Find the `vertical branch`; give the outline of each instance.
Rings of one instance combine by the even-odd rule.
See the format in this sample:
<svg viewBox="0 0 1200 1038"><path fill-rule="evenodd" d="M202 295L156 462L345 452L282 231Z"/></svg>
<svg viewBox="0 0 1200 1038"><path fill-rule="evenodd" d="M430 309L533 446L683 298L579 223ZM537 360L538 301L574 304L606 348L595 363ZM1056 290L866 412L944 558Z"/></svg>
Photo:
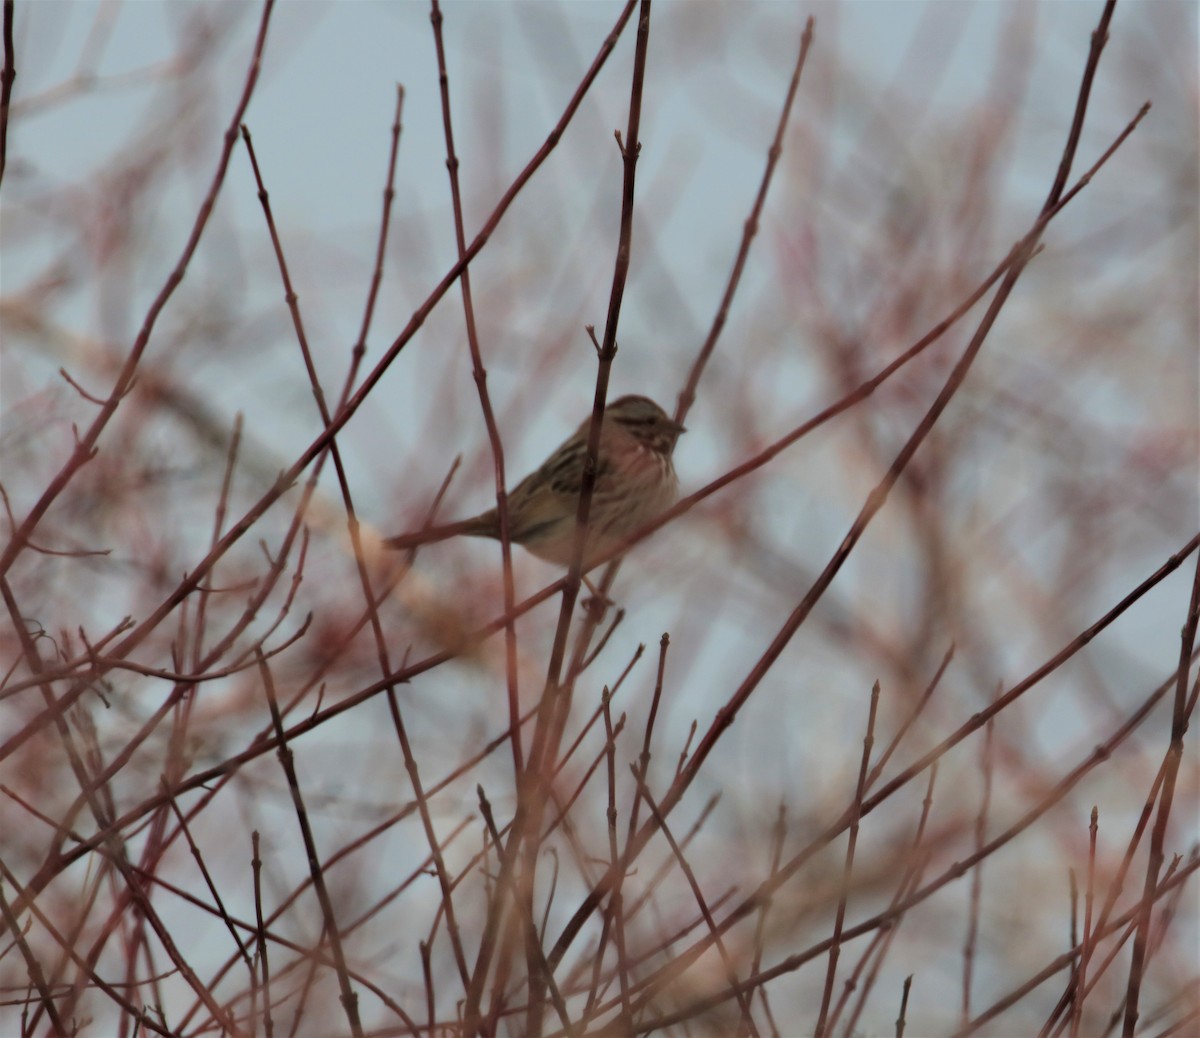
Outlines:
<svg viewBox="0 0 1200 1038"><path fill-rule="evenodd" d="M1075 985L1071 1006L1071 1038L1079 1038L1084 998L1087 987L1088 967L1094 944L1093 921L1093 911L1097 838L1098 832L1098 807L1094 805L1092 809L1089 828L1088 866L1085 893L1084 923L1074 981Z"/></svg>
<svg viewBox="0 0 1200 1038"><path fill-rule="evenodd" d="M2 28L4 60L3 67L0 71L0 184L6 167L7 147L7 139L12 89L16 77L15 52L13 38L14 0L3 0L3 24Z"/></svg>
<svg viewBox="0 0 1200 1038"><path fill-rule="evenodd" d="M898 932L901 917L897 916L895 923L876 935L847 980L842 1003L847 1001L855 988L859 988L856 1002L849 1015L843 1033L848 1036L855 1034L858 1021L874 988L884 960ZM930 769L921 813L914 838L909 850L910 863L898 884L890 906L897 906L910 892L920 886L931 852L922 847L932 805L938 770L936 762ZM869 960L871 965L864 980L859 987L858 976L866 967ZM831 1028L840 1014L840 1004L831 1018Z"/></svg>
<svg viewBox="0 0 1200 1038"><path fill-rule="evenodd" d="M487 387L487 372L483 363L474 311L469 267L464 269L459 280L464 317L473 375L493 457L497 515L502 559L504 612L511 615L515 600L505 470L504 449ZM455 150L448 77L442 32L443 18L438 0L431 0L431 16L437 60L446 153L446 165L449 176L457 253L461 261L466 254L466 240L459 179L459 161ZM521 775L524 765L519 723L520 707L517 666L517 646L515 622L510 619L505 626L506 684L515 775Z"/></svg>
<svg viewBox="0 0 1200 1038"><path fill-rule="evenodd" d="M1140 991L1147 958L1153 905L1158 891L1158 878L1164 859L1164 846L1177 775L1183 755L1183 742L1189 719L1187 689L1191 658L1200 620L1200 560L1198 558L1187 617L1181 633L1180 663L1177 670L1170 742L1163 766L1163 778L1154 825L1152 831L1140 910L1132 954L1126 996L1123 1026L1123 1038L1133 1038L1139 1014L1138 1007Z"/></svg>
<svg viewBox="0 0 1200 1038"><path fill-rule="evenodd" d="M269 665L259 649L256 656L274 727L279 742L278 757L285 774L303 841L314 888L320 904L340 989L340 999L354 1038L363 1038L364 1033L358 1011L358 997L351 985L339 929L305 806L298 782L291 751L288 746Z"/></svg>
<svg viewBox="0 0 1200 1038"><path fill-rule="evenodd" d="M749 977L757 976L760 970L765 949L765 937L772 897L768 896L763 898L759 907L754 938L754 951L749 970ZM771 858L768 876L776 874L779 869L787 830L786 819L786 805L781 801L773 829ZM747 1012L743 1011L739 1019L737 1037L742 1038L750 1034L751 1021ZM764 1012L774 1028L774 1023L771 1014L766 985L762 985L759 990Z"/></svg>
<svg viewBox="0 0 1200 1038"><path fill-rule="evenodd" d="M911 728L928 704L953 658L955 646L951 644L941 661L933 677L914 706L899 727L895 735L886 747L872 768L867 781L867 786L872 786L880 777L884 768Z"/></svg>
<svg viewBox="0 0 1200 1038"><path fill-rule="evenodd" d="M233 428L227 453L225 469L214 515L213 530L210 542L210 549L215 546L221 537L227 512L233 477L236 468L243 427L243 414L239 411L235 416ZM193 670L199 670L201 665L207 608L210 595L209 589L201 588L198 599L192 644L192 654L191 665Z"/></svg>
<svg viewBox="0 0 1200 1038"><path fill-rule="evenodd" d="M656 720L662 693L667 652L670 643L669 634L664 632L660 640L660 649L655 684L643 739L643 744L638 763L639 772L643 781L648 781L648 772L651 755L650 750L654 725ZM630 814L627 841L633 838L637 830L641 798L635 798Z"/></svg>
<svg viewBox="0 0 1200 1038"><path fill-rule="evenodd" d="M431 965L431 942L422 940L419 944L419 951L422 967L422 975L425 994L427 1025L428 1032L432 1035L437 1033L436 1019L437 1015L436 1010L435 988Z"/></svg>
<svg viewBox="0 0 1200 1038"><path fill-rule="evenodd" d="M981 862L972 870L969 897L968 925L963 947L963 963L961 1009L961 1022L964 1026L970 1018L970 1003L980 912L983 862ZM979 810L976 817L974 832L976 853L986 845L987 822L991 799L994 764L994 718L991 718L985 728L981 767L983 775L983 791Z"/></svg>
<svg viewBox="0 0 1200 1038"><path fill-rule="evenodd" d="M619 239L605 340L601 350L594 405L581 484L572 561L563 584L562 603L548 671L530 748L528 767L519 788L517 815L501 859L499 889L503 891L515 871L523 840L529 841L526 850L526 883L532 883L541 815L540 777L542 769L552 762L551 732L555 722L559 684L569 628L582 577L583 550L587 531L587 518L595 482L600 430L607 391L608 374L616 348L616 327L629 261L638 130L648 40L650 0L642 0L636 43L628 131L628 144L624 146L625 174ZM503 897L497 897L489 909L480 950L463 1009L468 1034L475 1034L483 988L498 934ZM530 1014L537 1014L538 991L530 990ZM615 42L615 33L607 40L605 56ZM547 967L552 977L555 964L552 960ZM632 1L622 19L632 10Z"/></svg>
<svg viewBox="0 0 1200 1038"><path fill-rule="evenodd" d="M514 918L518 921L513 924L526 932L526 949L532 949L531 956L541 984L548 989L551 1000L562 1023L569 1033L571 1026L565 1002L541 953L536 922L533 917L524 911L528 902L518 894L508 892L515 907ZM495 846L502 846L501 836L495 823L492 810L483 788L480 784L477 789L481 812L492 841Z"/></svg>
<svg viewBox="0 0 1200 1038"><path fill-rule="evenodd" d="M619 881L613 886L605 919L606 928L611 920L616 956L616 972L619 986L620 1010L620 1028L632 1029L632 1017L630 1009L629 966L625 936L625 912L622 885ZM610 707L611 695L606 687L602 694L602 707L606 737L604 753L605 757L607 794L606 825L610 864L615 865L620 859L617 835L615 736ZM600 957L598 956L596 973L593 979L593 994L599 975Z"/></svg>
<svg viewBox="0 0 1200 1038"><path fill-rule="evenodd" d="M258 958L261 968L263 999L263 1012L264 1032L268 1038L273 1038L274 1030L271 996L269 963L263 913L261 882L262 863L260 851L260 834L256 829L252 834L252 866L255 912L255 933Z"/></svg>
<svg viewBox="0 0 1200 1038"><path fill-rule="evenodd" d="M591 423L589 427L576 517L575 536L571 562L564 585L562 603L546 681L545 700L556 700L570 622L579 590L590 508L596 478L599 443L611 367L617 351L617 329L631 255L636 166L641 146L639 136L642 98L647 55L651 0L641 0L637 30L627 131L623 141L619 131L615 134L623 159L623 179L619 234L608 308L602 341L597 351L598 366ZM531 749L531 766L536 770L546 759L543 747L535 747L543 753L537 756ZM553 717L553 705L550 701L547 716ZM544 727L539 719L539 731Z"/></svg>
<svg viewBox="0 0 1200 1038"><path fill-rule="evenodd" d="M617 248L604 333L598 352L598 365L592 416L589 428L576 516L574 544L563 591L558 622L530 754L530 782L525 784L525 794L532 799L527 827L526 866L527 883L532 883L542 805L541 776L552 766L556 750L554 735L558 717L565 712L560 683L568 633L580 587L591 502L596 480L599 445L611 367L617 351L617 330L631 256L637 160L641 149L640 125L650 22L651 0L640 0L626 136L615 134L623 159L623 185ZM539 1013L538 991L531 992L531 1014ZM539 1021L531 1015L532 1033L536 1033ZM516 829L518 842L521 838L521 829Z"/></svg>
<svg viewBox="0 0 1200 1038"><path fill-rule="evenodd" d="M898 1016L895 1023L895 1034L896 1038L903 1038L906 1025L906 1018L907 1006L913 978L911 974L905 978L903 985L901 1002Z"/></svg>
<svg viewBox="0 0 1200 1038"><path fill-rule="evenodd" d="M1108 41L1108 30L1116 5L1116 0L1106 0L1097 28L1093 31L1091 43L1083 74L1067 142L1062 153L1056 175L1043 208L1044 212L1053 209L1063 194L1082 132L1094 77L1103 50Z"/></svg>
<svg viewBox="0 0 1200 1038"><path fill-rule="evenodd" d="M871 754L881 686L877 680L872 687L866 731L854 799L851 805L848 839L841 886L831 939L831 943L821 1003L814 1033L819 1038L826 1033L826 1022L830 1006L840 951L842 933L845 921L846 907L852 880L855 852Z"/></svg>

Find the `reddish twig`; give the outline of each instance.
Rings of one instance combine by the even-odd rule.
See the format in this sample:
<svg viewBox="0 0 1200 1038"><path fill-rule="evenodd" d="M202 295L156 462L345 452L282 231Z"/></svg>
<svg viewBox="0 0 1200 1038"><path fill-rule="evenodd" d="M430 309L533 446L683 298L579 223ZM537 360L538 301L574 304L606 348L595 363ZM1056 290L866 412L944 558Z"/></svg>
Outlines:
<svg viewBox="0 0 1200 1038"><path fill-rule="evenodd" d="M684 876L700 911L709 934L725 969L727 979L741 1010L741 1018L748 1028L752 1038L757 1038L758 1033L750 1014L753 991L738 982L736 965L729 950L722 939L720 930L689 861L671 832L670 828L653 799L648 788L636 768L631 768L637 784L639 797L643 799L659 830L667 842L673 857Z"/></svg>
<svg viewBox="0 0 1200 1038"><path fill-rule="evenodd" d="M911 974L905 978L902 989L902 994L900 1007L896 1023L896 1038L903 1038L906 1025L906 1018L907 1006L913 978Z"/></svg>
<svg viewBox="0 0 1200 1038"><path fill-rule="evenodd" d="M1088 865L1085 893L1084 923L1079 958L1076 967L1074 980L1075 988L1071 1004L1070 1024L1071 1028L1071 1038L1079 1038L1084 997L1084 993L1087 989L1087 972L1089 961L1094 949L1093 932L1093 912L1097 839L1098 831L1098 808L1093 806L1090 819Z"/></svg>
<svg viewBox="0 0 1200 1038"><path fill-rule="evenodd" d="M1025 831L1062 799L1093 769L1109 759L1115 750L1144 720L1168 689L1165 684L1149 696L1104 743L1098 746L1063 778L1024 816L981 848L882 913L844 932L843 939L847 940L891 923L909 909L925 900ZM756 909L762 897L768 896L794 875L805 862L849 826L848 812L789 862L778 874L737 905L719 925L722 932ZM654 992L686 971L707 948L707 943L702 941L644 982L644 993L639 996L639 1004L648 1001ZM832 937L815 944L769 972L773 975L793 970L829 950L833 945ZM565 949L567 937L584 909L590 911L597 891L605 890L610 881L611 869L594 888L555 947L555 954ZM641 850L654 828L647 822L623 858L622 867L627 868L633 856L630 850ZM862 804L863 815L878 805L886 794L882 791ZM984 716L977 714L971 723L976 729L987 721L990 711ZM656 1020L655 1026L667 1026L674 1018L664 1018L665 1022ZM732 996L729 992L716 1000Z"/></svg>
<svg viewBox="0 0 1200 1038"><path fill-rule="evenodd" d="M884 960L898 932L902 919L897 917L896 923L875 934L847 979L842 999L832 1015L830 1026L831 1030L839 1017L844 1005L857 985L860 974L866 969L866 978L861 986L856 1003L848 1017L843 1033L848 1037L856 1033L857 1023L873 990ZM909 853L910 863L897 886L890 907L895 907L922 881L930 854L921 850L933 801L933 793L937 776L937 766L933 765L930 772L920 817Z"/></svg>
<svg viewBox="0 0 1200 1038"><path fill-rule="evenodd" d="M274 0L266 0L244 86L231 120L224 134L223 145L209 189L201 205L180 257L148 309L142 325L100 412L77 442L71 455L56 474L15 531L9 543L0 553L0 576L5 575L46 512L82 468L95 456L99 439L131 385L161 313L181 282L203 235L223 184L237 136L237 132L256 86ZM6 4L6 33L11 33L11 5ZM6 120L0 130L7 129ZM6 70L9 56L6 52Z"/></svg>
<svg viewBox="0 0 1200 1038"><path fill-rule="evenodd" d="M89 983L102 992L125 1013L131 1022L136 1022L149 1031L170 1038L171 1033L159 1020L125 997L120 988L106 981L95 969L82 952L78 935L62 934L18 882L16 877L0 858L0 878L16 895L16 903L24 902L37 923L64 952L67 959L74 963ZM14 940L26 933L20 926L17 907L4 900L3 890L0 890L0 914ZM69 1013L59 1012L58 1007L47 1006L39 999L39 1012L44 1009L53 1022L52 1007L59 1020L72 1018ZM47 992L52 993L55 985L52 981L46 981ZM64 1008L68 1010L73 1006L73 1001L68 1001ZM60 1029L57 1034L68 1034L70 1031ZM31 1029L36 1026L36 1017L31 1023Z"/></svg>
<svg viewBox="0 0 1200 1038"><path fill-rule="evenodd" d="M782 153L784 137L803 68L813 37L814 19L810 16L805 23L796 62L777 124L775 135L770 147L762 179L750 213L743 226L742 240L711 328L694 362L678 401L674 417L677 422L683 423L694 401L697 387L727 320L728 314L739 285L752 242L758 230L762 212L775 168Z"/></svg>
<svg viewBox="0 0 1200 1038"><path fill-rule="evenodd" d="M1189 715L1187 699L1188 676L1200 619L1200 560L1198 560L1186 619L1181 632L1180 661L1176 676L1170 740L1162 768L1163 778L1151 838L1141 901L1141 909L1132 954L1125 1004L1123 1027L1124 1038L1134 1038L1139 1012L1139 997L1150 937L1151 909L1156 897L1158 875L1163 863L1166 831L1171 811L1176 780L1183 755L1183 741L1188 725Z"/></svg>
<svg viewBox="0 0 1200 1038"><path fill-rule="evenodd" d="M499 539L501 548L504 613L511 613L515 600L506 482L504 449L487 387L487 372L483 362L476 324L469 269L464 269L459 280L465 325L474 378L493 459ZM431 0L431 17L437 60L446 153L457 251L461 260L466 254L465 226L458 173L459 162L455 149L447 69L442 32L443 18L438 0ZM511 622L505 626L506 685L515 775L523 773L524 763L519 726L516 722L520 709L517 667L517 645L515 624Z"/></svg>
<svg viewBox="0 0 1200 1038"><path fill-rule="evenodd" d="M580 586L589 512L596 478L598 450L610 368L616 352L617 327L630 258L636 161L639 148L638 131L647 52L650 0L642 0L638 26L630 100L627 142L623 147L624 174L620 227L607 320L599 360L592 417L589 429L577 510L572 560L563 583L562 603L529 754L527 773L519 784L517 816L501 858L499 890L508 889L523 850L527 881L532 884L537 855L536 839L541 827L543 771L557 754L551 738L559 715L560 681L570 623ZM483 939L463 1009L467 1035L475 1035L483 985L495 947L504 898L498 897L489 908ZM527 1028L531 1034L540 1031L541 993L535 989L537 974L532 971ZM552 977L554 970L553 961L547 968Z"/></svg>
<svg viewBox="0 0 1200 1038"><path fill-rule="evenodd" d="M1049 963L1026 981L1001 998L970 1022L968 1026L954 1033L950 1038L965 1038L987 1024L1058 972L1071 967L1078 957L1079 948L1072 948ZM1111 951L1096 973L1096 978L1101 976L1135 932L1141 908L1140 902L1120 916L1096 928L1095 934L1098 941L1120 934ZM1155 897L1164 897L1185 884L1200 868L1200 858L1193 858L1185 866L1159 886ZM1119 1011L1110 1024L1114 1028L1120 1020Z"/></svg>
<svg viewBox="0 0 1200 1038"><path fill-rule="evenodd" d="M826 1024L836 975L847 902L851 885L861 812L865 791L871 752L874 744L874 733L880 693L880 686L877 680L872 687L866 731L855 794L851 805L847 847L843 868L843 875L831 938L831 944L822 997L814 1033L819 1038L826 1033Z"/></svg>
<svg viewBox="0 0 1200 1038"><path fill-rule="evenodd" d="M383 276L383 270L395 192L394 184L402 126L402 116L405 97L404 86L397 84L396 106L391 131L391 141L379 229L371 278L358 336L352 351L352 359L338 404L339 411L343 408L356 380L358 371L365 356L367 341Z"/></svg>
<svg viewBox="0 0 1200 1038"><path fill-rule="evenodd" d="M629 996L630 983L628 950L626 938L623 884L618 880L610 894L603 924L603 933L612 932L616 958L615 970L619 991L619 1015L616 1026L622 1031L630 1030L632 1025ZM602 708L605 726L605 738L604 756L606 767L606 789L607 793L606 828L610 866L615 866L620 859L617 832L616 779L616 733L612 722L609 691L605 689L602 695ZM592 1007L598 990L599 970L604 956L598 955L588 1005Z"/></svg>
<svg viewBox="0 0 1200 1038"><path fill-rule="evenodd" d="M970 1017L970 1002L979 924L983 865L982 860L971 872L967 931L964 940L962 956L963 962L961 1008L961 1022L965 1024ZM994 765L994 735L995 717L987 722L984 733L984 743L980 765L983 779L983 787L980 805L975 821L974 831L976 852L986 844L987 823L991 800Z"/></svg>
<svg viewBox="0 0 1200 1038"><path fill-rule="evenodd" d="M271 1010L270 973L265 926L264 928L261 883L262 862L260 851L260 834L256 829L252 834L252 869L254 893L255 919L256 957L261 969L263 996L263 1011L264 1031L268 1038L273 1038L274 1026Z"/></svg>
<svg viewBox="0 0 1200 1038"><path fill-rule="evenodd" d="M328 935L340 991L340 1000L347 1017L351 1032L357 1038L363 1038L364 1033L358 1012L358 997L351 984L332 901L325 883L323 871L301 792L276 697L273 678L266 660L258 653L259 669L279 744L278 756L285 774L304 845L314 888L323 913L325 933Z"/></svg>

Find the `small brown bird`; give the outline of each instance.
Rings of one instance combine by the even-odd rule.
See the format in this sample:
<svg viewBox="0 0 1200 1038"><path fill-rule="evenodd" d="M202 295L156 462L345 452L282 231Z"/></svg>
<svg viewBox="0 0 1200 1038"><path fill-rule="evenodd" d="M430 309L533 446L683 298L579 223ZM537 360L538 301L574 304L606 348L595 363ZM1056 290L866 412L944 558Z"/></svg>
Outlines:
<svg viewBox="0 0 1200 1038"><path fill-rule="evenodd" d="M603 418L584 557L584 570L591 568L595 560L674 503L679 492L671 456L683 426L672 420L656 403L643 396L629 395L607 405ZM591 416L537 468L508 494L509 539L539 557L564 567L570 565L578 504ZM494 508L474 517L387 539L385 545L398 551L460 535L500 538L498 515Z"/></svg>

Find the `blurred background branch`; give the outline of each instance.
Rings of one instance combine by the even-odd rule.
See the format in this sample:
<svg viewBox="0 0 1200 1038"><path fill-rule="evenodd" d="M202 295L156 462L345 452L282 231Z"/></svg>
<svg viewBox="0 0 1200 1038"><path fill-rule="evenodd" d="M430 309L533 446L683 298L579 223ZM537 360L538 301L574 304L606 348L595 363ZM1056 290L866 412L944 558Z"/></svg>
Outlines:
<svg viewBox="0 0 1200 1038"><path fill-rule="evenodd" d="M0 547L7 624L0 627L0 1032L18 1034L645 1034L1186 1034L1198 1021L1200 775L1194 748L1198 426L1200 100L1194 4L657 3L651 10L632 196L612 131L628 136L638 8L598 3L443 3L432 40L427 5L79 3L3 5L5 69L0 79L0 473L7 531ZM380 538L480 512L575 428L595 400L596 352L585 331L607 313L624 203L633 223L608 399L635 392L688 412L676 453L682 504L635 544L596 600L566 611L564 696L549 702L538 810L520 801L565 585L561 569L489 541L449 540L408 559L381 551ZM1073 164L1062 209L1037 223L1071 129L1090 45L1097 61ZM470 263L469 336L454 288ZM996 292L1016 263L1028 263L1001 309ZM261 187L237 132L252 133ZM526 857L505 857L525 824Z"/></svg>

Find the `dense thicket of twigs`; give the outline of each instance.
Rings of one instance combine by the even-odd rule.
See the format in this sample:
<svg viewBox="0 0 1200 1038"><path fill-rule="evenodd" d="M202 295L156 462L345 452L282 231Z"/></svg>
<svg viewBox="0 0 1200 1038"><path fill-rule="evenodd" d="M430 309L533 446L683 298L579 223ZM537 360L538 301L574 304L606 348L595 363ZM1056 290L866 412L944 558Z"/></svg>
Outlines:
<svg viewBox="0 0 1200 1038"><path fill-rule="evenodd" d="M1197 85L1192 4L907 7L908 43L832 4L398 5L393 30L423 33L424 68L375 67L370 103L338 78L337 32L304 34L313 5L98 6L74 74L51 80L56 6L5 2L0 169L4 223L0 742L0 1030L4 1035L1184 1035L1199 1028L1195 709L1200 568L1197 493ZM689 425L676 455L685 497L617 563L590 574L608 599L506 545L452 541L403 558L380 549L380 536L486 507L588 414L626 390L653 395ZM122 32L168 8L178 44L167 60L107 72ZM374 216L321 222L352 194L329 170L366 168L370 154ZM323 109L288 105L288 76L320 76ZM353 4L323 10L327 28L380 14ZM889 79L854 72L868 51L896 63Z"/></svg>

